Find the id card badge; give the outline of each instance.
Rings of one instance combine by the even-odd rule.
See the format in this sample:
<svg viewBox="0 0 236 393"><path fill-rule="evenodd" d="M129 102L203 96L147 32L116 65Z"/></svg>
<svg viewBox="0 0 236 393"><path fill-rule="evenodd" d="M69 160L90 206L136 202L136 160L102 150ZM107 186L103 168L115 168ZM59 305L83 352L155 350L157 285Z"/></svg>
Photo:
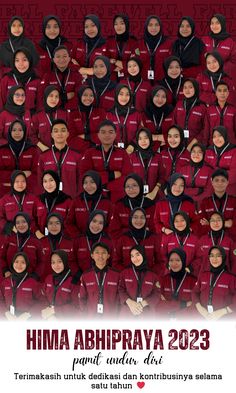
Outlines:
<svg viewBox="0 0 236 393"><path fill-rule="evenodd" d="M150 193L149 192L149 185L146 184L143 186L143 190L144 194Z"/></svg>
<svg viewBox="0 0 236 393"><path fill-rule="evenodd" d="M99 314L103 314L103 304L98 303L97 306L97 313Z"/></svg>
<svg viewBox="0 0 236 393"><path fill-rule="evenodd" d="M15 315L15 307L12 305L10 305L10 313L11 315Z"/></svg>
<svg viewBox="0 0 236 393"><path fill-rule="evenodd" d="M118 71L118 76L119 78L124 77L124 73L122 71Z"/></svg>
<svg viewBox="0 0 236 393"><path fill-rule="evenodd" d="M46 237L47 235L48 237L48 233L49 233L47 228L46 227L44 232Z"/></svg>
<svg viewBox="0 0 236 393"><path fill-rule="evenodd" d="M148 70L148 79L150 80L154 80L154 71L152 70Z"/></svg>
<svg viewBox="0 0 236 393"><path fill-rule="evenodd" d="M210 312L210 314L214 312L213 306L212 305L208 305L207 308L209 314Z"/></svg>
<svg viewBox="0 0 236 393"><path fill-rule="evenodd" d="M136 299L137 303L141 303L143 300L143 298L141 297L137 297L137 301Z"/></svg>
<svg viewBox="0 0 236 393"><path fill-rule="evenodd" d="M118 147L120 148L124 148L124 143L122 142L118 142Z"/></svg>
<svg viewBox="0 0 236 393"><path fill-rule="evenodd" d="M59 190L62 191L63 189L63 184L60 180L59 186Z"/></svg>
<svg viewBox="0 0 236 393"><path fill-rule="evenodd" d="M185 129L184 130L184 138L189 138L189 130Z"/></svg>

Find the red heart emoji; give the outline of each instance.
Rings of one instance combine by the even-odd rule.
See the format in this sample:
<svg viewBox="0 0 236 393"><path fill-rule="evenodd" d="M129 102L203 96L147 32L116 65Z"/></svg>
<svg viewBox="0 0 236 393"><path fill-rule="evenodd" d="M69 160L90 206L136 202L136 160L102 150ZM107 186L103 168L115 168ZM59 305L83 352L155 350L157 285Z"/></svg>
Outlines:
<svg viewBox="0 0 236 393"><path fill-rule="evenodd" d="M137 382L137 386L141 389L145 386L145 382Z"/></svg>

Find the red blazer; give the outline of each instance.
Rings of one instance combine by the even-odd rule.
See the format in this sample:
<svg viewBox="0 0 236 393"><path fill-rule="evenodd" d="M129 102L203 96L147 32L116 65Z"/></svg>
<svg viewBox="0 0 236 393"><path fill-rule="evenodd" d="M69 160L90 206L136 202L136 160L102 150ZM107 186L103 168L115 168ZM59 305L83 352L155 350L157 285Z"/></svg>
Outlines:
<svg viewBox="0 0 236 393"><path fill-rule="evenodd" d="M211 167L205 164L198 170L200 171L196 172L196 176L194 178L194 168L190 165L183 166L181 169L181 173L184 177L185 178L186 186L185 190L186 194L192 197L194 201L199 203L201 201L206 197L212 194L213 189L212 187L211 180L211 176L213 171Z"/></svg>
<svg viewBox="0 0 236 393"><path fill-rule="evenodd" d="M132 92L134 101L134 105L135 109L139 112L144 112L146 109L147 104L150 93L152 88L149 82L147 81L141 80L141 81L136 87L134 82L129 80L128 78L120 80L122 81L119 82L128 86Z"/></svg>
<svg viewBox="0 0 236 393"><path fill-rule="evenodd" d="M137 40L133 37L129 37L128 41L124 42L123 45L121 53L118 52L118 45L115 36L111 36L107 38L106 45L106 56L113 59L120 60L122 61L123 67L122 71L120 72L123 73L126 77L127 73L127 62L130 58L133 53L134 53L137 42ZM112 75L112 79L116 80L117 78L117 72L114 71L115 67L115 65L111 64ZM123 83L122 80L121 83Z"/></svg>
<svg viewBox="0 0 236 393"><path fill-rule="evenodd" d="M87 67L86 62L86 44L83 39L78 39L73 47L72 54L72 58L76 60L79 64L79 67ZM92 52L89 58L89 62L88 67L92 67L96 57L99 56L105 56L107 55L106 50L106 44L103 45L95 48Z"/></svg>
<svg viewBox="0 0 236 393"><path fill-rule="evenodd" d="M167 90L167 103L172 105L175 106L177 101L181 101L184 97L183 92L183 85L184 79L182 74L180 82L178 90L177 88L176 96L174 96L173 92L166 78L164 78L158 82L159 85L164 86Z"/></svg>
<svg viewBox="0 0 236 393"><path fill-rule="evenodd" d="M41 111L33 115L31 124L30 139L32 143L36 144L40 141L41 142L45 145L49 147L53 146L52 145L51 130L51 125L52 123L45 111ZM64 109L59 109L57 110L56 110L54 119L62 119L68 122L69 116L69 111L63 110Z"/></svg>
<svg viewBox="0 0 236 393"><path fill-rule="evenodd" d="M8 143L7 138L8 130L11 123L16 120L20 119L20 118L13 114L5 110L3 110L0 114L0 145L2 145ZM25 123L27 128L27 132L26 134L27 138L29 138L31 131L31 115L29 110L26 110L24 115L23 115L22 119Z"/></svg>
<svg viewBox="0 0 236 393"><path fill-rule="evenodd" d="M173 112L169 113L169 114L167 117L163 118L163 120L161 124L155 124L154 121L156 119L152 118L153 119L148 118L144 111L142 118L142 119L144 126L148 128L152 133L153 134L161 133L164 137L166 144L167 142L167 136L169 128L174 124L174 114ZM160 126L160 130L158 129Z"/></svg>
<svg viewBox="0 0 236 393"><path fill-rule="evenodd" d="M173 160L173 156L170 148L169 147L165 147L161 152L162 161L165 172L165 179L167 182L172 173L181 173L183 167L189 163L190 161L190 154L188 150L184 148L183 148L179 151L178 152L175 162Z"/></svg>
<svg viewBox="0 0 236 393"><path fill-rule="evenodd" d="M142 121L142 117L140 113L136 111L128 115L126 123L124 126L123 134L123 136L120 128L120 124L123 125L124 123L125 117L121 115L118 121L117 117L115 113L108 112L106 116L107 119L112 121L116 126L117 127L116 138L116 143L123 142L126 148L131 143L135 144L136 142L136 134L141 125Z"/></svg>
<svg viewBox="0 0 236 393"><path fill-rule="evenodd" d="M221 125L225 126L227 129L227 133L229 142L233 144L236 144L236 110L235 106L232 105L227 103L223 109L223 110L216 104L211 105L207 109L207 114L208 116L211 133L212 134L212 131L214 127ZM210 137L210 144L212 144L212 135ZM222 112L223 116L221 118L221 114Z"/></svg>
<svg viewBox="0 0 236 393"><path fill-rule="evenodd" d="M215 103L216 99L215 93L212 84L211 80L208 76L208 75L203 72L199 74L198 74L197 78L196 78L199 83L200 93L200 99L206 103L207 105L211 105ZM236 96L235 93L235 87L233 83L232 79L226 76L223 76L220 80L222 79L224 81L228 84L230 93L228 99L228 100L230 104L234 105Z"/></svg>
<svg viewBox="0 0 236 393"><path fill-rule="evenodd" d="M39 228L42 233L45 233L45 230L47 219L48 214L54 212L52 213L57 213L61 215L64 220L64 222L68 214L71 203L71 198L69 197L64 201L60 203L54 205L50 212L48 212L46 205L41 201L39 197L37 197L36 205L37 217L37 223Z"/></svg>

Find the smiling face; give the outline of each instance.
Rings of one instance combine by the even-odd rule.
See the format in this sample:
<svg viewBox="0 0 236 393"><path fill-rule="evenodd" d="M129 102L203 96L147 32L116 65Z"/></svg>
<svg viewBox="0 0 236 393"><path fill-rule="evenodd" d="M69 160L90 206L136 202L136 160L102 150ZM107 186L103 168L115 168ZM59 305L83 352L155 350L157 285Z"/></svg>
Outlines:
<svg viewBox="0 0 236 393"><path fill-rule="evenodd" d="M20 192L25 191L26 187L27 186L25 177L23 175L20 175L16 176L14 183L14 186L13 187L15 191Z"/></svg>
<svg viewBox="0 0 236 393"><path fill-rule="evenodd" d="M201 146L196 146L192 148L191 153L191 159L194 163L198 163L202 161L203 160L203 156L204 154L201 148L199 147Z"/></svg>
<svg viewBox="0 0 236 393"><path fill-rule="evenodd" d="M143 257L141 253L138 250L134 249L131 251L130 258L131 256L131 261L135 266L139 266L141 265L143 261Z"/></svg>
<svg viewBox="0 0 236 393"><path fill-rule="evenodd" d="M44 188L46 192L51 193L56 190L57 184L56 186L56 182L53 177L49 174L45 174L43 177L43 188Z"/></svg>
<svg viewBox="0 0 236 393"><path fill-rule="evenodd" d="M24 216L22 216L18 215L15 222L15 225L17 232L22 233L24 233L28 231L29 227L29 226Z"/></svg>
<svg viewBox="0 0 236 393"><path fill-rule="evenodd" d="M48 38L52 40L56 38L60 33L60 28L57 21L54 19L50 19L47 23L45 30L45 34Z"/></svg>
<svg viewBox="0 0 236 393"><path fill-rule="evenodd" d="M145 226L146 222L146 218L144 212L141 210L136 210L132 217L131 222L134 228L138 229L142 229Z"/></svg>
<svg viewBox="0 0 236 393"><path fill-rule="evenodd" d="M26 269L26 265L27 267L26 262L24 256L20 255L18 255L15 260L13 264L13 268L15 271L15 272L19 274L20 273L24 272Z"/></svg>
<svg viewBox="0 0 236 393"><path fill-rule="evenodd" d="M210 28L213 33L216 34L220 33L222 28L220 23L218 19L215 17L214 16L211 20L210 24Z"/></svg>
<svg viewBox="0 0 236 393"><path fill-rule="evenodd" d="M151 18L147 26L147 29L149 33L153 36L157 35L160 31L160 25L157 19L153 18Z"/></svg>
<svg viewBox="0 0 236 393"><path fill-rule="evenodd" d="M86 35L90 38L94 38L96 37L98 33L98 29L94 22L92 20L88 19L87 18L84 24L84 31Z"/></svg>
<svg viewBox="0 0 236 393"><path fill-rule="evenodd" d="M100 128L98 133L98 137L100 141L103 146L110 146L114 143L116 136L116 132L114 128L112 126L108 125L105 125Z"/></svg>
<svg viewBox="0 0 236 393"><path fill-rule="evenodd" d="M127 69L128 73L132 76L137 76L140 71L139 65L135 62L137 61L130 60L127 65Z"/></svg>
<svg viewBox="0 0 236 393"><path fill-rule="evenodd" d="M195 89L193 83L190 81L186 81L183 86L183 93L186 98L190 98L194 96L195 92Z"/></svg>
<svg viewBox="0 0 236 393"><path fill-rule="evenodd" d="M117 17L114 22L114 27L116 34L120 35L121 34L125 33L126 29L126 26L124 21L121 17Z"/></svg>
<svg viewBox="0 0 236 393"><path fill-rule="evenodd" d="M182 268L182 261L179 255L178 254L173 252L170 257L169 260L169 265L170 269L174 272L179 272Z"/></svg>
<svg viewBox="0 0 236 393"><path fill-rule="evenodd" d="M179 32L181 36L187 38L185 37L189 37L192 33L192 29L189 23L185 18L184 20L182 20L179 30Z"/></svg>
<svg viewBox="0 0 236 393"><path fill-rule="evenodd" d="M52 270L57 274L61 274L59 273L63 272L64 268L64 264L62 260L59 255L55 254L53 254L51 258L51 264Z"/></svg>
<svg viewBox="0 0 236 393"><path fill-rule="evenodd" d="M134 198L138 196L140 192L140 188L138 184L135 179L130 178L126 181L125 186L125 192L129 198Z"/></svg>
<svg viewBox="0 0 236 393"><path fill-rule="evenodd" d="M213 143L216 147L220 148L225 144L225 140L221 133L216 130L213 133Z"/></svg>
<svg viewBox="0 0 236 393"><path fill-rule="evenodd" d="M175 60L172 60L167 70L167 73L170 78L175 79L179 77L181 73L181 68L179 63Z"/></svg>
<svg viewBox="0 0 236 393"><path fill-rule="evenodd" d="M184 231L186 229L187 225L187 224L183 216L181 215L176 215L174 221L174 227L179 231Z"/></svg>
<svg viewBox="0 0 236 393"><path fill-rule="evenodd" d="M62 226L60 220L55 216L51 216L48 221L47 227L50 234L55 235L59 234L61 232L62 228Z"/></svg>
<svg viewBox="0 0 236 393"><path fill-rule="evenodd" d="M210 228L214 231L218 231L222 229L223 227L223 221L221 216L216 213L212 214L209 221L210 223Z"/></svg>
<svg viewBox="0 0 236 393"><path fill-rule="evenodd" d="M95 76L100 79L106 76L107 72L107 68L105 64L102 59L97 59L94 63L93 67L93 71Z"/></svg>
<svg viewBox="0 0 236 393"><path fill-rule="evenodd" d="M141 131L139 134L138 139L138 145L143 149L148 149L150 146L150 140L146 132L145 131Z"/></svg>
<svg viewBox="0 0 236 393"><path fill-rule="evenodd" d="M88 106L92 105L95 99L94 94L92 90L93 89L87 88L86 88L83 93L81 97L81 103L86 106Z"/></svg>
<svg viewBox="0 0 236 393"><path fill-rule="evenodd" d="M53 61L57 67L60 71L64 71L68 66L70 62L70 57L68 51L65 49L59 49L59 51L58 49L54 55L53 60Z"/></svg>
<svg viewBox="0 0 236 393"><path fill-rule="evenodd" d="M91 221L89 225L89 227L90 231L94 234L98 234L99 233L103 230L104 226L104 217L100 214L96 214Z"/></svg>
<svg viewBox="0 0 236 393"><path fill-rule="evenodd" d="M229 183L229 182L224 176L218 175L220 176L216 176L211 180L213 188L215 193L221 193L219 194L225 193L227 187Z"/></svg>
<svg viewBox="0 0 236 393"><path fill-rule="evenodd" d="M53 90L52 93L51 91L47 97L46 101L48 106L52 108L56 107L58 105L60 97L59 92L57 90Z"/></svg>
<svg viewBox="0 0 236 393"><path fill-rule="evenodd" d="M223 260L221 252L217 248L213 248L211 251L211 252L209 256L210 264L215 268L219 267L222 264Z"/></svg>
<svg viewBox="0 0 236 393"><path fill-rule="evenodd" d="M54 144L59 144L61 145L66 144L67 139L69 135L68 129L64 123L55 124L52 129L51 135L53 140L54 140Z"/></svg>
<svg viewBox="0 0 236 393"><path fill-rule="evenodd" d="M16 90L13 96L13 100L14 104L19 105L23 105L25 102L26 95L25 97L25 91L22 89L20 88Z"/></svg>
<svg viewBox="0 0 236 393"><path fill-rule="evenodd" d="M218 71L220 67L220 65L216 58L214 56L210 55L208 55L206 59L206 66L209 71L214 73Z"/></svg>
<svg viewBox="0 0 236 393"><path fill-rule="evenodd" d="M181 139L179 131L177 128L173 127L168 130L168 134L167 137L168 143L171 148L176 148L180 145Z"/></svg>
<svg viewBox="0 0 236 393"><path fill-rule="evenodd" d="M11 133L12 138L17 142L21 141L23 139L24 135L24 133L21 123L15 122L12 128Z"/></svg>
<svg viewBox="0 0 236 393"><path fill-rule="evenodd" d="M92 253L91 256L94 261L96 266L100 269L102 269L105 267L110 256L110 255L106 249L100 246L97 246Z"/></svg>
<svg viewBox="0 0 236 393"><path fill-rule="evenodd" d="M25 73L29 68L30 64L28 59L24 53L22 52L17 52L16 56L15 57L15 66L17 70L21 73Z"/></svg>
<svg viewBox="0 0 236 393"><path fill-rule="evenodd" d="M124 87L122 88L121 88L117 97L118 103L123 106L127 105L130 101L130 93L128 88Z"/></svg>
<svg viewBox="0 0 236 393"><path fill-rule="evenodd" d="M18 36L22 35L23 31L23 26L20 20L16 19L17 20L14 20L11 26L11 33L13 36L20 37Z"/></svg>
<svg viewBox="0 0 236 393"><path fill-rule="evenodd" d="M166 104L167 100L166 92L163 90L161 89L157 91L153 98L153 102L155 106L160 107L161 107Z"/></svg>
<svg viewBox="0 0 236 393"><path fill-rule="evenodd" d="M92 177L88 176L87 175L84 179L83 183L83 187L84 191L88 193L89 195L93 195L96 191L97 190L97 186L95 182Z"/></svg>
<svg viewBox="0 0 236 393"><path fill-rule="evenodd" d="M171 191L172 195L177 196L181 195L182 194L183 194L185 186L184 180L182 178L178 178L173 184L171 188Z"/></svg>
<svg viewBox="0 0 236 393"><path fill-rule="evenodd" d="M222 84L217 86L215 94L219 103L225 103L227 100L229 96L229 90L228 86Z"/></svg>

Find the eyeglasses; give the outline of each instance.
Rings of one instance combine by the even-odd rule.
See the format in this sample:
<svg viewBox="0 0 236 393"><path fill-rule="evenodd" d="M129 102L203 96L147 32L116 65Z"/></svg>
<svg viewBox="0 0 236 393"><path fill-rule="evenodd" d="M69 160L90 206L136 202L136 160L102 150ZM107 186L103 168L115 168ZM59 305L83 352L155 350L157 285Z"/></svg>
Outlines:
<svg viewBox="0 0 236 393"><path fill-rule="evenodd" d="M14 96L18 98L23 97L25 97L25 94L24 93L20 94L22 93L15 93Z"/></svg>

